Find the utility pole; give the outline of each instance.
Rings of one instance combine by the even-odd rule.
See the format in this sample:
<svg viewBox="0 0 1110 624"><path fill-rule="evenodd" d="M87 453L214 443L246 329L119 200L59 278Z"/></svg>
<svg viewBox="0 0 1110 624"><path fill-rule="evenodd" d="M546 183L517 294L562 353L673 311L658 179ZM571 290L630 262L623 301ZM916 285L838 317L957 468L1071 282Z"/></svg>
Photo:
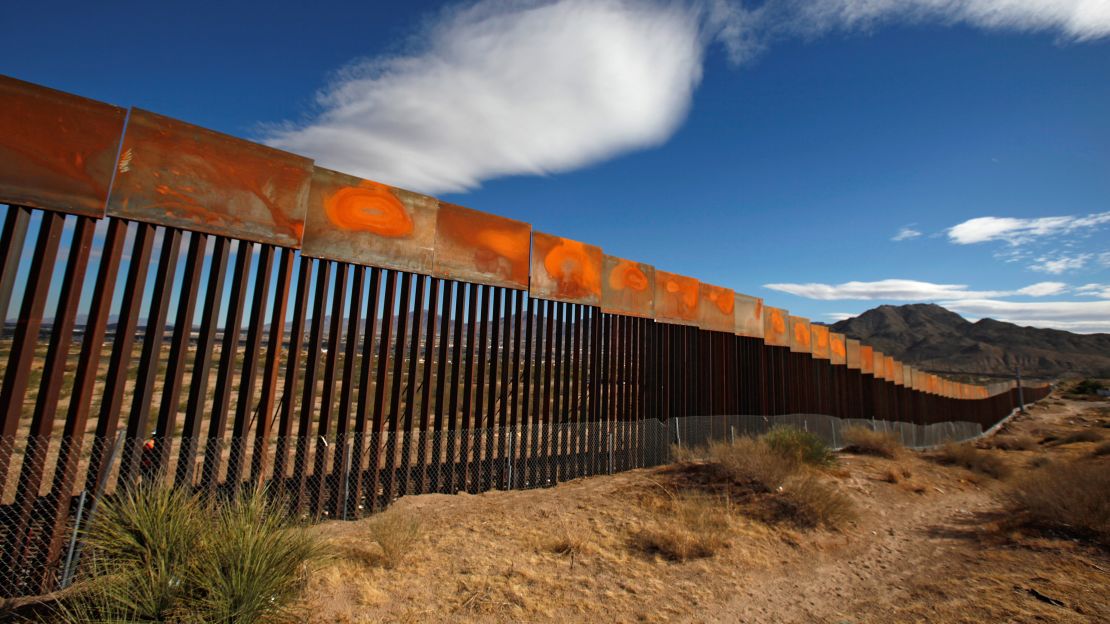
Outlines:
<svg viewBox="0 0 1110 624"><path fill-rule="evenodd" d="M1026 413L1024 403L1022 381L1021 372L1021 368L1019 364L1016 370L1017 381L1017 385L1019 404L1019 409L1020 413Z"/></svg>

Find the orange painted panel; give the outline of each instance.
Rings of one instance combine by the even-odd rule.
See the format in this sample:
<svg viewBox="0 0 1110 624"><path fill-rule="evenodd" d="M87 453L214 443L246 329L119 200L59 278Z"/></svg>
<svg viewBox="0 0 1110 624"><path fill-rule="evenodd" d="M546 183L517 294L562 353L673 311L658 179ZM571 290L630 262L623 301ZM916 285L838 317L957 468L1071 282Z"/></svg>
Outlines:
<svg viewBox="0 0 1110 624"><path fill-rule="evenodd" d="M802 317L789 316L790 336L790 352L810 353L812 340L809 320Z"/></svg>
<svg viewBox="0 0 1110 624"><path fill-rule="evenodd" d="M831 360L830 339L830 332L827 326L815 324L811 324L812 352L814 359Z"/></svg>
<svg viewBox="0 0 1110 624"><path fill-rule="evenodd" d="M699 288L700 306L698 324L702 329L732 333L735 329L735 304L736 300L734 291L727 288L715 286L701 282Z"/></svg>
<svg viewBox="0 0 1110 624"><path fill-rule="evenodd" d="M877 350L873 350L872 354L873 374L876 379L885 379L885 372L884 361L885 355L881 352Z"/></svg>
<svg viewBox="0 0 1110 624"><path fill-rule="evenodd" d="M846 337L842 334L830 332L829 338L830 360L832 365L845 365L847 361L847 354Z"/></svg>
<svg viewBox="0 0 1110 624"><path fill-rule="evenodd" d="M601 281L603 254L600 247L552 235L534 231L531 261L530 295L537 298L596 306L601 304Z"/></svg>
<svg viewBox="0 0 1110 624"><path fill-rule="evenodd" d="M856 370L862 370L862 361L861 354L862 346L859 340L845 338L845 344L846 348L845 363L847 367Z"/></svg>
<svg viewBox="0 0 1110 624"><path fill-rule="evenodd" d="M905 370L902 362L894 361L893 376L894 383L900 386L905 386Z"/></svg>
<svg viewBox="0 0 1110 624"><path fill-rule="evenodd" d="M872 347L860 344L860 369L861 373L870 374L874 374L874 351Z"/></svg>
<svg viewBox="0 0 1110 624"><path fill-rule="evenodd" d="M649 318L654 318L655 268L650 265L608 255L603 257L603 267L601 305L602 312Z"/></svg>
<svg viewBox="0 0 1110 624"><path fill-rule="evenodd" d="M884 371L883 375L884 379L891 381L895 381L895 366L893 356L885 356L884 361Z"/></svg>
<svg viewBox="0 0 1110 624"><path fill-rule="evenodd" d="M529 280L531 235L530 224L440 201L437 219L433 272L438 277L517 289L529 289Z"/></svg>
<svg viewBox="0 0 1110 624"><path fill-rule="evenodd" d="M655 294L655 318L662 322L689 325L696 325L699 317L699 304L700 300L699 283L697 279L662 271L656 269Z"/></svg>
<svg viewBox="0 0 1110 624"><path fill-rule="evenodd" d="M431 272L434 248L438 203L435 198L395 188L379 183L316 167L313 173L306 218L302 255L426 274Z"/></svg>
<svg viewBox="0 0 1110 624"><path fill-rule="evenodd" d="M764 323L763 319L764 311L763 299L735 293L735 334L742 336L760 338L764 338Z"/></svg>
<svg viewBox="0 0 1110 624"><path fill-rule="evenodd" d="M0 75L0 202L95 217L103 217L126 114L125 109L32 84Z"/></svg>
<svg viewBox="0 0 1110 624"><path fill-rule="evenodd" d="M788 321L789 315L786 310L769 306L765 306L764 311L764 339L766 344L774 346L786 347L790 347L790 336L788 330Z"/></svg>
<svg viewBox="0 0 1110 624"><path fill-rule="evenodd" d="M130 115L107 209L109 215L298 249L301 244L313 162L305 158L134 108Z"/></svg>

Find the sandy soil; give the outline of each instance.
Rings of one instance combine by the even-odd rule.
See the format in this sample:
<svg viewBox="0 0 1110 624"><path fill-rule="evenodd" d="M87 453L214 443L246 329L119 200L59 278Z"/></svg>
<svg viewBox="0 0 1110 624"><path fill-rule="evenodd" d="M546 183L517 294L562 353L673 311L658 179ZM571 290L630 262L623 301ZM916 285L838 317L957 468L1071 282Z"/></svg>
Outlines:
<svg viewBox="0 0 1110 624"><path fill-rule="evenodd" d="M941 466L924 454L907 452L895 460L845 454L822 477L851 495L859 509L859 519L840 531L804 530L783 522L767 524L749 516L740 505L729 514L727 546L707 558L676 563L638 549L630 536L656 520L653 503L673 487L675 468L661 468L572 481L551 489L452 496L428 495L404 498L390 512L419 523L421 532L394 569L382 566L383 555L366 522L324 524L319 528L339 554L312 579L307 607L312 622L532 621L693 622L1110 622L1110 552L1086 542L1012 529L997 497L1006 483L959 468ZM1110 436L1110 404L1049 399L978 445L987 448L1016 437L1039 440L1089 427ZM1037 443L1029 450L993 450L1019 474L1034 463L1091 454L1094 442L1061 445Z"/></svg>

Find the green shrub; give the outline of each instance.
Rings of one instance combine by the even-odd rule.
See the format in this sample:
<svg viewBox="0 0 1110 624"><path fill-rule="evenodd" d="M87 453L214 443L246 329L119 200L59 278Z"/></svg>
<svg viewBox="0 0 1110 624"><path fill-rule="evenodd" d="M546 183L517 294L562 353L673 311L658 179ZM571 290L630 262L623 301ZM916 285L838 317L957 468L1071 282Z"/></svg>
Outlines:
<svg viewBox="0 0 1110 624"><path fill-rule="evenodd" d="M783 456L795 459L803 463L813 465L826 465L831 463L834 457L828 446L816 435L791 426L780 426L772 429L761 438L773 450Z"/></svg>
<svg viewBox="0 0 1110 624"><path fill-rule="evenodd" d="M79 584L50 621L85 622L163 621L176 622L269 622L300 621L289 611L303 584L307 566L322 552L311 533L290 523L280 506L270 501L262 491L252 492L234 500L205 505L196 496L172 488L139 486L103 503L85 538L85 557L81 566Z"/></svg>

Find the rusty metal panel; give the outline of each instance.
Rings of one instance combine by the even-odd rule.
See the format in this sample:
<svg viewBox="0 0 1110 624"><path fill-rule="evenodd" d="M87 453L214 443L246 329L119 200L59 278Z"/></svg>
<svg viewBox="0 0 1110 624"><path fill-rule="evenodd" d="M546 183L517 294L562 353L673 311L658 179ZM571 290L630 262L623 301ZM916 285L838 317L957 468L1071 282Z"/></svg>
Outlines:
<svg viewBox="0 0 1110 624"><path fill-rule="evenodd" d="M815 324L811 324L811 334L812 354L815 359L831 360L830 339L830 332L827 326Z"/></svg>
<svg viewBox="0 0 1110 624"><path fill-rule="evenodd" d="M104 215L113 170L126 115L125 109L47 88L0 75L0 157L0 202L99 218Z"/></svg>
<svg viewBox="0 0 1110 624"><path fill-rule="evenodd" d="M698 324L702 329L733 333L735 329L735 294L733 290L700 282L699 287L699 296L700 300Z"/></svg>
<svg viewBox="0 0 1110 624"><path fill-rule="evenodd" d="M438 201L434 198L326 169L315 167L313 172L308 202L302 251L302 255L364 265L427 274L431 272L434 249Z"/></svg>
<svg viewBox="0 0 1110 624"><path fill-rule="evenodd" d="M900 386L905 386L905 368L902 362L898 361L894 361L893 378L894 383Z"/></svg>
<svg viewBox="0 0 1110 624"><path fill-rule="evenodd" d="M832 365L845 365L847 360L847 356L846 337L842 334L830 332L829 337L830 360Z"/></svg>
<svg viewBox="0 0 1110 624"><path fill-rule="evenodd" d="M861 344L859 353L860 361L860 369L861 373L872 374L874 373L874 350L870 346Z"/></svg>
<svg viewBox="0 0 1110 624"><path fill-rule="evenodd" d="M851 339L845 339L846 352L845 357L845 365L852 369L862 370L861 353L861 344L859 340Z"/></svg>
<svg viewBox="0 0 1110 624"><path fill-rule="evenodd" d="M602 312L649 318L654 318L655 268L650 265L604 254L601 303Z"/></svg>
<svg viewBox="0 0 1110 624"><path fill-rule="evenodd" d="M889 381L894 381L894 373L895 371L894 360L892 356L886 355L883 362L884 364L883 378Z"/></svg>
<svg viewBox="0 0 1110 624"><path fill-rule="evenodd" d="M790 336L790 352L810 353L812 340L809 320L802 317L789 316Z"/></svg>
<svg viewBox="0 0 1110 624"><path fill-rule="evenodd" d="M873 350L872 355L872 366L873 374L876 379L885 379L885 355L881 352L877 350Z"/></svg>
<svg viewBox="0 0 1110 624"><path fill-rule="evenodd" d="M759 338L764 338L764 312L763 299L735 293L735 333L741 336Z"/></svg>
<svg viewBox="0 0 1110 624"><path fill-rule="evenodd" d="M790 346L790 339L788 331L788 320L789 314L787 310L768 306L764 306L764 340L767 345L776 346Z"/></svg>
<svg viewBox="0 0 1110 624"><path fill-rule="evenodd" d="M433 274L438 277L481 284L525 290L529 288L529 270L531 235L531 224L440 201L436 230Z"/></svg>
<svg viewBox="0 0 1110 624"><path fill-rule="evenodd" d="M533 252L531 258L530 295L535 298L595 306L601 303L601 281L603 254L600 247L540 232L532 231Z"/></svg>
<svg viewBox="0 0 1110 624"><path fill-rule="evenodd" d="M663 322L690 325L696 325L699 318L699 304L700 300L699 283L697 279L657 270L655 285L655 318Z"/></svg>
<svg viewBox="0 0 1110 624"><path fill-rule="evenodd" d="M312 170L312 160L138 109L131 110L107 210L108 215L173 227L293 248L300 248Z"/></svg>

